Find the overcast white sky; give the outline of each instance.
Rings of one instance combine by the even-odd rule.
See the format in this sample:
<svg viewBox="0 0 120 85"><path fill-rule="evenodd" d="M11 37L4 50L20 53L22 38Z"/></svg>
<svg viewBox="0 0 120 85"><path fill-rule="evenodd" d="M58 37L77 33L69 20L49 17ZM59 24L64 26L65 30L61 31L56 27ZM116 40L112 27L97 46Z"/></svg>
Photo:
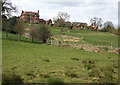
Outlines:
<svg viewBox="0 0 120 85"><path fill-rule="evenodd" d="M94 17L101 17L103 21L103 22L108 21L112 21L115 27L117 27L118 21L118 0L88 0L62 0L64 1L56 0L49 1L47 0L11 0L13 4L15 4L16 5L18 9L18 13L13 15L21 16L20 15L22 11L22 10L27 11L32 11L37 12L39 9L40 18L47 19L53 19L53 17L56 17L58 12L66 12L71 16L69 20L72 22L76 21L81 22L85 22L89 24L90 19Z"/></svg>

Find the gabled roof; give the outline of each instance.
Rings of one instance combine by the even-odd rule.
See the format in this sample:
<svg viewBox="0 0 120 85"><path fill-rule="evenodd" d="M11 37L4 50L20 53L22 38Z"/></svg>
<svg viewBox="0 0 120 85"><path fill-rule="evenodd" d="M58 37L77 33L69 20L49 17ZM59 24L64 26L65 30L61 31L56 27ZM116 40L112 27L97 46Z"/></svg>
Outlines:
<svg viewBox="0 0 120 85"><path fill-rule="evenodd" d="M40 15L36 12L29 11L31 12L27 11L26 11L22 13L25 15L35 15L35 13L38 17Z"/></svg>
<svg viewBox="0 0 120 85"><path fill-rule="evenodd" d="M39 21L51 22L53 21L50 19L49 20L39 19Z"/></svg>

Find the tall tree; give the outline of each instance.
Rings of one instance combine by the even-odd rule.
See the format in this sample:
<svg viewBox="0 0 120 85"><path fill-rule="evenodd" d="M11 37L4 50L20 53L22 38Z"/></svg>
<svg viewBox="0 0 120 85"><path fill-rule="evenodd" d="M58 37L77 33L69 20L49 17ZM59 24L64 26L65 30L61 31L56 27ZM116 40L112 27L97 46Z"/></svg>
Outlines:
<svg viewBox="0 0 120 85"><path fill-rule="evenodd" d="M22 20L21 19L17 19L17 23L15 24L14 31L18 34L19 40L20 41L21 40L21 36L24 32L24 25Z"/></svg>
<svg viewBox="0 0 120 85"><path fill-rule="evenodd" d="M0 1L0 2L2 5L2 9L1 14L6 16L9 17L10 17L12 12L16 12L17 10L16 11L16 6L13 5L10 1L6 0L4 0Z"/></svg>
<svg viewBox="0 0 120 85"><path fill-rule="evenodd" d="M102 26L102 19L97 17L93 17L95 18L90 19L90 24L93 26L97 26L101 28Z"/></svg>
<svg viewBox="0 0 120 85"><path fill-rule="evenodd" d="M2 30L6 32L6 40L8 40L8 33L10 32L9 25L9 20L5 18L2 20Z"/></svg>
<svg viewBox="0 0 120 85"><path fill-rule="evenodd" d="M107 21L104 23L104 27L108 28L107 27L109 26L115 28L112 22L111 21Z"/></svg>
<svg viewBox="0 0 120 85"><path fill-rule="evenodd" d="M35 38L36 40L38 35L37 30L37 26L33 26L30 31L30 35L32 39L32 43L34 40Z"/></svg>
<svg viewBox="0 0 120 85"><path fill-rule="evenodd" d="M46 43L46 41L49 37L50 39L51 34L48 27L44 25L39 25L37 29L38 37L38 39L42 41L44 43Z"/></svg>
<svg viewBox="0 0 120 85"><path fill-rule="evenodd" d="M17 22L18 17L14 16L15 17L11 17L9 20L9 29L10 31L8 32L16 34L15 30L14 29L15 26Z"/></svg>
<svg viewBox="0 0 120 85"><path fill-rule="evenodd" d="M70 17L70 15L68 13L64 12L60 12L58 13L56 18L53 18L53 19L55 23L55 25L62 27L65 23Z"/></svg>
<svg viewBox="0 0 120 85"><path fill-rule="evenodd" d="M2 23L3 21L2 25L2 27L3 25L2 30L3 28L6 33L6 39L8 39L8 32L10 32L9 24L10 24L9 20L7 19L11 17L12 12L16 12L17 11L15 6L13 6L13 5L10 1L6 0L1 0L3 1L0 0L0 5L2 6L2 10L0 12L2 15Z"/></svg>

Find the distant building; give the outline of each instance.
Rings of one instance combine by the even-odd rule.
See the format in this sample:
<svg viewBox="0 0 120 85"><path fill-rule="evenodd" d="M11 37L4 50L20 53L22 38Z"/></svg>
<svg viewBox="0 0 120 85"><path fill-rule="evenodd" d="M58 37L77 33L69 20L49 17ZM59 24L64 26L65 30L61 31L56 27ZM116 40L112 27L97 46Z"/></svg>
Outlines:
<svg viewBox="0 0 120 85"><path fill-rule="evenodd" d="M97 26L95 26L92 24L89 26L91 30L98 30L99 27Z"/></svg>
<svg viewBox="0 0 120 85"><path fill-rule="evenodd" d="M39 23L45 24L51 26L52 24L52 20L50 18L49 20L39 19Z"/></svg>
<svg viewBox="0 0 120 85"><path fill-rule="evenodd" d="M27 11L23 11L23 9L20 17L24 22L35 23L39 23L39 9L38 12Z"/></svg>
<svg viewBox="0 0 120 85"><path fill-rule="evenodd" d="M85 26L87 26L87 23L79 22L72 22L71 26L72 24L72 29L85 29Z"/></svg>

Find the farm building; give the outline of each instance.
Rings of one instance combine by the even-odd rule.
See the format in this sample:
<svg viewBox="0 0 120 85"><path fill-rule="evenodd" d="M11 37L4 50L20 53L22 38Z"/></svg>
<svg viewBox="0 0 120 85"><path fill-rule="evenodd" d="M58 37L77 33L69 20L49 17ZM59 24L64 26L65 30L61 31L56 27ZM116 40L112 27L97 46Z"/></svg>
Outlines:
<svg viewBox="0 0 120 85"><path fill-rule="evenodd" d="M85 26L87 26L87 23L78 22L74 22L70 25L72 25L72 29L85 29Z"/></svg>

